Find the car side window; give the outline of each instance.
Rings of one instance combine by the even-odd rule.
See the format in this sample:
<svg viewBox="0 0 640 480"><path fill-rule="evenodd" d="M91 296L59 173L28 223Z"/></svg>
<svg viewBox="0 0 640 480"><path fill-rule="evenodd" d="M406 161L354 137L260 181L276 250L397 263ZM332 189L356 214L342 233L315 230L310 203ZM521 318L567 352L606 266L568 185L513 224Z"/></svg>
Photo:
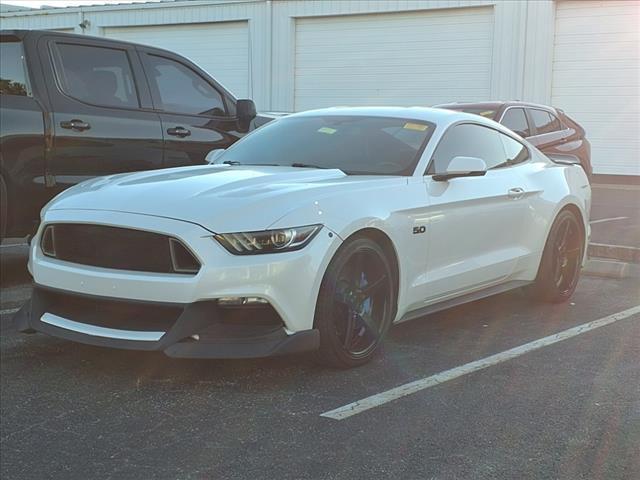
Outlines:
<svg viewBox="0 0 640 480"><path fill-rule="evenodd" d="M158 55L148 54L146 68L151 80L155 84L157 96L160 104L155 106L167 112L213 116L226 116L226 110L222 94L202 77L190 68L179 62Z"/></svg>
<svg viewBox="0 0 640 480"><path fill-rule="evenodd" d="M542 110L534 109L530 109L530 114L537 131L538 136L539 135L561 130L562 128L561 124L558 118L548 112Z"/></svg>
<svg viewBox="0 0 640 480"><path fill-rule="evenodd" d="M505 141L501 137L512 140L493 129L475 124L461 124L452 127L446 132L435 150L430 166L427 173L432 174L444 173L452 159L458 156L478 157L485 161L488 169L500 168L511 164L505 150ZM511 146L510 154L514 154L514 147Z"/></svg>
<svg viewBox="0 0 640 480"><path fill-rule="evenodd" d="M529 125L523 108L508 108L506 111L500 123L508 128L520 136L524 138L531 136Z"/></svg>
<svg viewBox="0 0 640 480"><path fill-rule="evenodd" d="M54 63L57 76L62 90L68 96L87 103L101 106L127 108L139 108L139 101L131 66L126 50L114 48L70 43L56 43L56 49L58 54Z"/></svg>
<svg viewBox="0 0 640 480"><path fill-rule="evenodd" d="M30 91L25 70L23 49L21 41L2 41L0 44L0 95L9 95L26 96L30 95Z"/></svg>
<svg viewBox="0 0 640 480"><path fill-rule="evenodd" d="M506 157L507 165L512 166L523 162L529 159L529 153L527 148L523 144L512 138L502 133L498 133L503 145Z"/></svg>

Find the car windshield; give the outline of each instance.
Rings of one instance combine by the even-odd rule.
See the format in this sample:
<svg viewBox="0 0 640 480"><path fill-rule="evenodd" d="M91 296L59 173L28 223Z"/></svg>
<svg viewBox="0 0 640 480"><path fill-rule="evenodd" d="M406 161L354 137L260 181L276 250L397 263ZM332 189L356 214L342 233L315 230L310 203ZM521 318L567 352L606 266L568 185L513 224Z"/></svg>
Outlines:
<svg viewBox="0 0 640 480"><path fill-rule="evenodd" d="M215 164L248 165L267 165L321 168L337 168L350 175L411 175L435 127L432 123L417 120L385 117L350 116L306 116L284 118L270 123L244 138L215 160Z"/></svg>

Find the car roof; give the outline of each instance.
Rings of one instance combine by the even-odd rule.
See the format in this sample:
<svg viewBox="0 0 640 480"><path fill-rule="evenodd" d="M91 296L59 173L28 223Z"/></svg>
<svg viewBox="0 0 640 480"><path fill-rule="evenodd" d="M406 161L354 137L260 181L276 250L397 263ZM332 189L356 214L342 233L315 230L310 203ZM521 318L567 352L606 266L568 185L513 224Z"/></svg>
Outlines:
<svg viewBox="0 0 640 480"><path fill-rule="evenodd" d="M475 123L484 124L511 134L511 132L507 129L493 120L469 113L432 107L410 107L372 106L370 107L335 107L306 111L293 114L283 118L322 116L359 116L380 117L397 118L429 122L439 125L449 125L463 121L469 121Z"/></svg>
<svg viewBox="0 0 640 480"><path fill-rule="evenodd" d="M83 40L100 41L113 45L133 46L137 46L175 54L175 52L161 48L134 42L120 40L108 37L74 33L45 30L11 29L13 30L0 30L0 35L5 36L12 36L23 40L28 37L37 39L45 35L52 35Z"/></svg>
<svg viewBox="0 0 640 480"><path fill-rule="evenodd" d="M361 116L382 117L410 119L434 122L441 120L456 118L467 118L476 120L477 116L470 114L437 108L427 107L404 107L382 106L369 106L365 107L334 107L310 110L293 114L294 117L313 116Z"/></svg>
<svg viewBox="0 0 640 480"><path fill-rule="evenodd" d="M474 102L457 102L435 105L436 108L459 109L472 108L476 108L490 110L498 110L502 108L515 106L535 108L551 111L557 110L551 106L517 100L512 100L510 101L496 101Z"/></svg>

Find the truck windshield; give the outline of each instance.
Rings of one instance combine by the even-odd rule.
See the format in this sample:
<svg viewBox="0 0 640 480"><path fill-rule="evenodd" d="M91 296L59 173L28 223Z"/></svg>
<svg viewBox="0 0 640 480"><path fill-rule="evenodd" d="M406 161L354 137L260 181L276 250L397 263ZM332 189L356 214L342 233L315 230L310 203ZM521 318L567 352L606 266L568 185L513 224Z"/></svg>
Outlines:
<svg viewBox="0 0 640 480"><path fill-rule="evenodd" d="M432 123L416 120L399 118L360 116L308 116L284 118L270 123L244 138L215 160L215 164L246 165L270 165L309 168L336 168L353 175L411 175L435 127Z"/></svg>

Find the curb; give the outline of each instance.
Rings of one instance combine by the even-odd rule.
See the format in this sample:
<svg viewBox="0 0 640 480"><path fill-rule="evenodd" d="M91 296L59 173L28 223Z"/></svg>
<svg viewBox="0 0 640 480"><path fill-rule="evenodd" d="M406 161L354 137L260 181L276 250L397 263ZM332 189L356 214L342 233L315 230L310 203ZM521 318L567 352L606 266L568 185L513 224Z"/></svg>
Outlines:
<svg viewBox="0 0 640 480"><path fill-rule="evenodd" d="M627 278L629 274L629 268L630 264L628 263L604 259L595 259L591 258L587 263L581 272L586 275L600 277L619 279Z"/></svg>
<svg viewBox="0 0 640 480"><path fill-rule="evenodd" d="M594 257L617 260L623 262L640 263L640 248L624 246L593 243L589 243L588 252L589 257Z"/></svg>

